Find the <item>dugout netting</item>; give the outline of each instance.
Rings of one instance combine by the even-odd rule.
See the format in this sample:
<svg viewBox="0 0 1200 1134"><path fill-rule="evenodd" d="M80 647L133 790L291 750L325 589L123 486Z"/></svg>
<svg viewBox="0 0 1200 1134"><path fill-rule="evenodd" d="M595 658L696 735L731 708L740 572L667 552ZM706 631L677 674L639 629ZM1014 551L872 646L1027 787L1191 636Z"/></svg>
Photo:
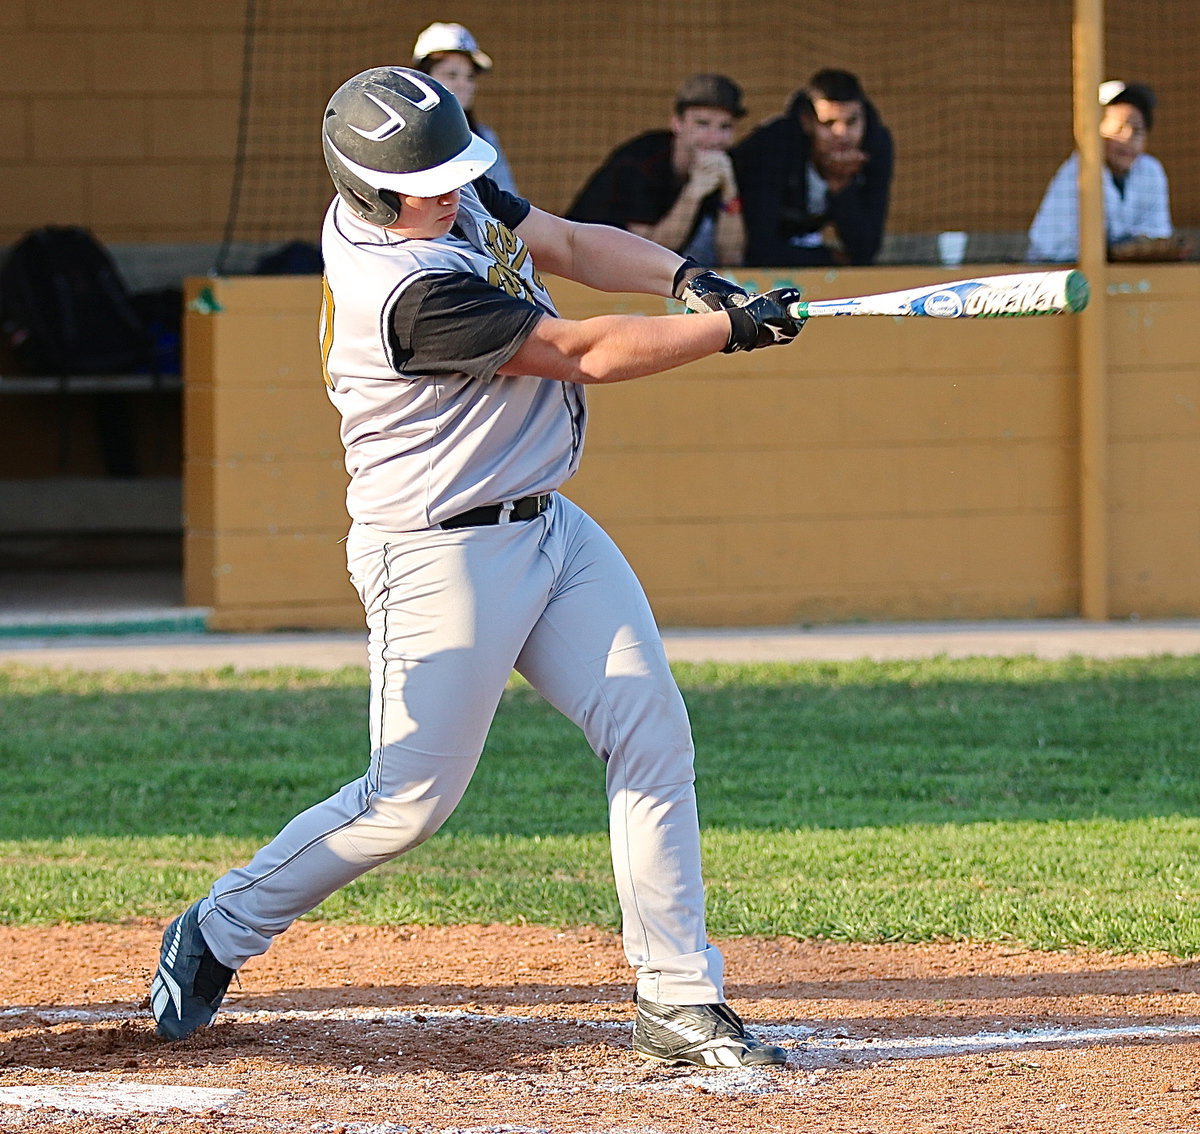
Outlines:
<svg viewBox="0 0 1200 1134"><path fill-rule="evenodd" d="M263 249L295 240L315 241L331 189L321 156L320 121L328 97L345 78L374 65L409 62L417 33L433 20L454 20L468 26L496 64L480 83L475 113L498 132L522 193L551 212L565 209L584 180L616 144L644 130L666 126L678 82L695 71L721 71L742 84L748 109L742 132L783 110L791 93L820 67L839 67L855 72L895 137L896 163L882 262L931 263L939 230L968 231L968 262L1010 262L1024 258L1025 234L1050 177L1072 150L1072 0L935 0L919 5L893 0L823 0L770 10L646 0L577 6L556 0L460 0L451 8L421 0L401 6L377 0L247 0L245 80L237 167L219 273L248 272ZM1174 223L1185 230L1200 226L1200 150L1194 132L1200 95L1191 73L1195 44L1200 41L1200 5L1193 0L1107 0L1104 22L1105 76L1152 84L1160 98L1149 148L1169 173Z"/></svg>

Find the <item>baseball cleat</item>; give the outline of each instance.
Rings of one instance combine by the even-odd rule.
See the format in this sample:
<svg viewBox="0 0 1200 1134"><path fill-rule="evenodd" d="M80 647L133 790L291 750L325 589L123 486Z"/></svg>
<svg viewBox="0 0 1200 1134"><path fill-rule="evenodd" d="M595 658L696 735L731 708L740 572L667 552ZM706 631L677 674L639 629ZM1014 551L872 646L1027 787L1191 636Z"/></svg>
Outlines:
<svg viewBox="0 0 1200 1134"><path fill-rule="evenodd" d="M219 962L208 947L198 926L198 901L171 923L164 932L159 965L151 986L151 1005L159 1036L166 1039L179 1040L212 1023L235 971Z"/></svg>
<svg viewBox="0 0 1200 1134"><path fill-rule="evenodd" d="M633 1051L642 1058L676 1064L693 1064L708 1068L732 1068L783 1065L786 1061L786 1053L782 1048L762 1043L751 1036L738 1016L727 1004L667 1005L638 1000L633 1039Z"/></svg>

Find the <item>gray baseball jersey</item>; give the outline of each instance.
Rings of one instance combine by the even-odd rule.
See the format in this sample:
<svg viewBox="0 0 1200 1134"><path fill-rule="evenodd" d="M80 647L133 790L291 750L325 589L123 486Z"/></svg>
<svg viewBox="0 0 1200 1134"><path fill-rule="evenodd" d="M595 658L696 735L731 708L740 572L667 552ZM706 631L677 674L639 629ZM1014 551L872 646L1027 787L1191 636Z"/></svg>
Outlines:
<svg viewBox="0 0 1200 1134"><path fill-rule="evenodd" d="M349 475L348 508L353 519L383 531L423 530L476 506L552 492L576 471L582 450L585 410L583 387L531 377L496 375L496 368L510 358L543 313L557 313L526 248L508 226L485 210L474 186L463 188L456 231L436 240L409 240L357 218L338 198L326 214L323 244L326 275L323 347L329 395L342 417L342 435ZM484 189L512 219L523 219L529 206L486 183Z"/></svg>

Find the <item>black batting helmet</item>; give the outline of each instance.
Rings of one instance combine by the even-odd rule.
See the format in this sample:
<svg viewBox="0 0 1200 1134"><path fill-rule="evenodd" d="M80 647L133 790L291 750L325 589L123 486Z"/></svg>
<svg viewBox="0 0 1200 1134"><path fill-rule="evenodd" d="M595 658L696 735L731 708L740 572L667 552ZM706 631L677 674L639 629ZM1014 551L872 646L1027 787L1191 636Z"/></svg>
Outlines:
<svg viewBox="0 0 1200 1134"><path fill-rule="evenodd" d="M339 194L361 218L382 226L394 223L400 211L399 196L434 197L462 186L487 171L498 157L492 146L471 132L464 113L455 96L430 76L405 67L381 67L367 70L346 81L332 96L324 114L323 145L326 163Z"/></svg>

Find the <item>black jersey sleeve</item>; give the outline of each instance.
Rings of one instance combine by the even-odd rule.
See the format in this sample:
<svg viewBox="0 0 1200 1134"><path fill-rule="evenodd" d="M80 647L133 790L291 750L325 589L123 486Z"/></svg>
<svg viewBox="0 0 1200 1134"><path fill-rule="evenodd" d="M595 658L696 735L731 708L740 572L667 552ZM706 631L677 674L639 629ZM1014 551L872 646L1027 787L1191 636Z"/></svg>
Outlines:
<svg viewBox="0 0 1200 1134"><path fill-rule="evenodd" d="M484 208L512 231L527 217L531 209L530 203L523 198L510 193L502 189L486 175L482 175L472 183Z"/></svg>
<svg viewBox="0 0 1200 1134"><path fill-rule="evenodd" d="M460 373L484 380L494 377L499 367L513 356L546 312L534 304L504 292L471 273L461 272L432 273L408 284L393 307L390 329L394 364L398 371L412 378Z"/></svg>

